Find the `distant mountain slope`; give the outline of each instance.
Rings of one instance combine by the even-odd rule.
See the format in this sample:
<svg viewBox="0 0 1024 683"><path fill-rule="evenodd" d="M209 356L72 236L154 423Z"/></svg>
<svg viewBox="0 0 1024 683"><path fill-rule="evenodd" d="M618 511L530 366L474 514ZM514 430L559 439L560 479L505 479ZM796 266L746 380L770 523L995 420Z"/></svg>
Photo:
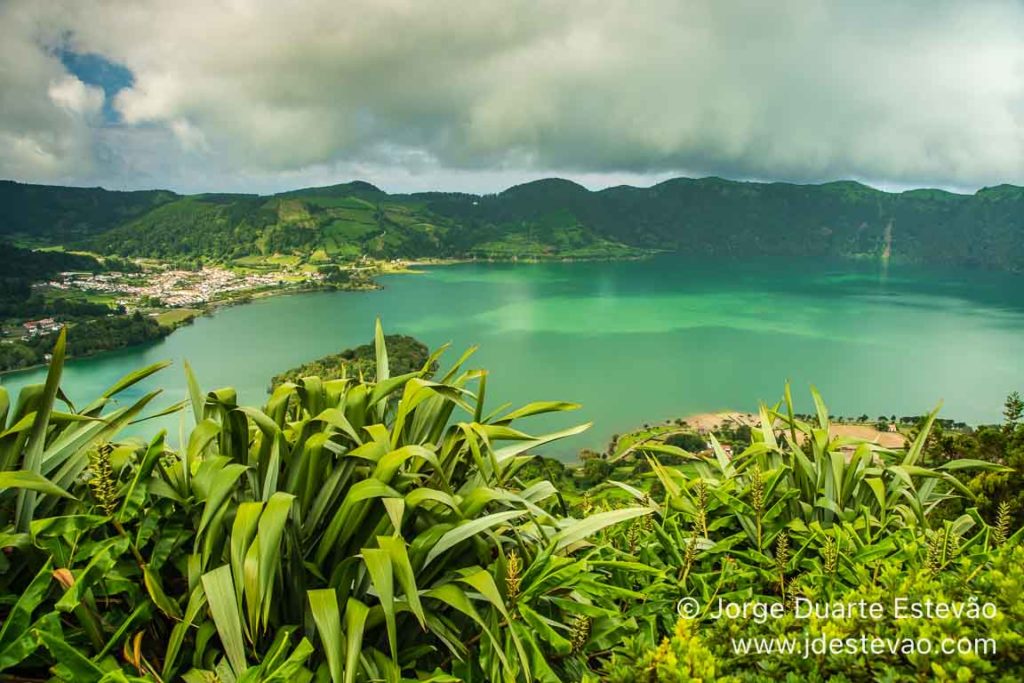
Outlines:
<svg viewBox="0 0 1024 683"><path fill-rule="evenodd" d="M594 192L569 181L553 178L520 185L493 196L435 192L391 195L365 182L296 190L269 196L223 194L183 196L161 191L124 193L101 190L0 183L0 233L31 235L107 253L168 258L204 258L220 260L279 253L296 253L314 261L354 259L363 254L379 257L599 258L632 255L639 249L668 249L708 255L829 256L879 258L885 255L904 261L1024 270L1024 188L1002 185L965 196L931 189L891 194L849 181L812 185L679 178L649 188L617 187Z"/></svg>
<svg viewBox="0 0 1024 683"><path fill-rule="evenodd" d="M878 258L885 254L903 261L1024 270L1024 188L1006 185L984 189L973 195L960 195L937 190L918 190L892 194L849 181L815 185L739 182L716 178L692 179L679 178L649 188L619 187L593 192L564 180L544 180L519 186L491 196L429 195L427 207L466 225L517 224L542 227L542 216L569 215L584 229L607 238L640 247L668 249L700 254L733 255L828 256Z"/></svg>
<svg viewBox="0 0 1024 683"><path fill-rule="evenodd" d="M15 235L58 242L67 242L108 230L112 227L170 201L177 197L175 193L163 190L124 192L110 191L100 188L81 188L24 184L10 181L0 181L0 235Z"/></svg>
<svg viewBox="0 0 1024 683"><path fill-rule="evenodd" d="M299 190L266 197L251 195L201 195L180 197L81 242L79 246L105 253L165 258L201 256L214 259L234 259L256 254L297 253L316 260L353 260L364 254L379 258L476 256L485 257L614 257L635 253L630 248L615 244L580 226L573 217L554 214L529 225L468 222L430 210L430 195L389 195L364 182Z"/></svg>

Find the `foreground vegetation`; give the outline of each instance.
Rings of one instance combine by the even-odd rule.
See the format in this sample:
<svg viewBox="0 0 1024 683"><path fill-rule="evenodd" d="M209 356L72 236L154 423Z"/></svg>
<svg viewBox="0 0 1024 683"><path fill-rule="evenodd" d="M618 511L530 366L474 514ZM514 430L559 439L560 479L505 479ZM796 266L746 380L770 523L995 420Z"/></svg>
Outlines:
<svg viewBox="0 0 1024 683"><path fill-rule="evenodd" d="M564 476L530 454L547 443L579 433L586 425L534 436L519 425L536 414L571 411L575 405L544 401L517 408L486 406L487 372L467 369L468 353L446 367L437 351L413 372L392 376L385 336L377 325L373 377L300 377L280 383L262 408L239 406L231 388L204 392L186 369L189 398L183 407L195 425L176 448L162 431L145 440L121 434L144 417L158 393L130 401L127 390L165 366L155 365L130 375L87 406L70 406L59 391L66 339L59 338L45 386L27 387L13 405L0 387L0 515L4 551L0 558L0 672L22 680L117 681L597 681L946 680L1018 681L1023 670L1024 552L1005 503L991 519L978 512L956 472L1008 473L1008 468L980 460L923 461L935 415L926 416L909 448L895 452L853 439L830 439L824 403L810 420L795 417L790 399L763 409L749 446L730 459L714 437L709 457L667 443L635 442L613 452L612 465L630 464L632 480L604 482L615 497L562 487ZM926 620L714 620L709 609L717 598L793 605L797 597L843 600L902 597L992 603L997 616L982 623L960 619ZM988 654L785 657L736 654L731 643L736 635L819 633L910 638L991 636L1000 649ZM677 608L682 598L694 599L702 609L680 620ZM938 515L959 496L968 501L963 512Z"/></svg>

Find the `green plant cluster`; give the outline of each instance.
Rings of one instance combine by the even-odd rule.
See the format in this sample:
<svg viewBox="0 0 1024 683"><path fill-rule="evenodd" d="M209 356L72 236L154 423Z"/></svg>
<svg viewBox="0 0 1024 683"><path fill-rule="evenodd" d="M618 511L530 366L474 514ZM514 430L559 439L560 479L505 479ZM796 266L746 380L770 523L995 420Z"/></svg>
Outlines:
<svg viewBox="0 0 1024 683"><path fill-rule="evenodd" d="M940 465L965 459L973 459L1004 466L999 470L975 472L968 470L958 473L958 477L974 496L971 500L959 499L943 504L940 513L947 516L960 513L972 504L987 518L998 516L1004 508L1015 528L1024 524L1024 423L1022 417L1024 402L1018 392L1012 392L1006 399L1003 425L983 425L975 429L962 425L937 425L930 432L924 448L924 461L930 465Z"/></svg>
<svg viewBox="0 0 1024 683"><path fill-rule="evenodd" d="M378 323L374 341L374 378L306 376L279 384L262 408L240 406L231 388L204 392L186 367L189 399L155 414L186 410L194 426L175 448L162 431L145 440L121 433L146 417L158 391L130 400L138 382L163 369L162 363L129 375L87 406L73 408L59 391L66 341L60 336L46 384L25 388L14 405L0 387L0 603L0 672L22 678L79 681L469 681L815 681L1020 680L1022 551L1006 505L991 519L971 505L948 516L939 515L957 496L974 497L957 473L1007 473L1006 465L964 458L930 466L924 458L935 416L929 414L905 451L830 435L828 410L815 392L816 416L795 416L787 387L784 402L762 409L748 446L730 458L712 435L710 457L668 443L639 440L614 451L610 464L645 462L628 481L606 480L620 497L575 495L564 471L531 454L545 444L580 433L586 425L537 436L519 426L531 416L574 409L576 405L544 401L517 408L486 406L487 372L465 368L469 353L432 375L444 348L410 372L393 376L386 339ZM902 623L779 619L768 624L715 620L710 611L718 599L794 606L798 600L887 600L904 593L913 598L992 601L1000 615L979 635L971 622L943 620ZM731 640L741 635L799 636L817 631L890 637L990 636L1000 649L986 657L849 656L801 661L733 653ZM705 607L691 620L678 621L677 606L686 597Z"/></svg>
<svg viewBox="0 0 1024 683"><path fill-rule="evenodd" d="M960 459L929 467L922 462L935 414L928 415L910 447L897 452L855 439L830 436L828 410L815 392L817 415L808 422L794 415L787 388L785 402L772 408L762 407L760 424L749 447L730 459L712 436L714 459L702 459L669 444L642 444L618 457L645 457L664 496L660 512L652 518L650 534L640 526L609 544L629 551L622 559L658 571L637 581L647 600L629 613L648 627L622 644L603 673L610 681L783 680L842 681L1017 680L1024 666L1020 635L1022 582L1020 532L1013 536L1007 511L985 519L974 506L945 519L934 513L957 496L974 497L955 474L966 471L1004 475L1010 469L987 461ZM895 597L965 602L972 597L997 604L1000 617L990 622L969 623L956 620L864 621L798 620L790 616L760 625L749 619L712 618L717 601L777 603L790 612L798 599L829 603L865 600L891 604ZM732 639L757 636L811 637L825 631L833 637L876 636L893 638L990 637L1000 649L986 658L971 655L943 657L833 655L803 659L798 655L736 654ZM674 624L676 603L690 597L702 608L694 623ZM612 482L638 500L650 500L650 492L621 482ZM662 452L684 459L684 464L672 468L657 461Z"/></svg>
<svg viewBox="0 0 1024 683"><path fill-rule="evenodd" d="M121 404L118 397L163 366L155 365L128 376L86 407L58 409L65 337L59 339L46 385L25 388L13 408L0 388L0 495L4 552L0 575L6 617L0 630L0 670L20 676L76 681L172 680L201 681L404 680L574 680L586 666L582 648L596 642L610 648L626 625L614 600L640 596L610 584L610 568L589 560L587 539L606 527L653 512L640 505L579 519L564 515L555 487L543 480L525 484L515 476L535 447L585 430L585 425L542 436L529 435L514 425L529 416L575 408L559 401L485 411L486 372L463 369L467 353L435 382L422 378L440 352L415 372L391 377L384 336L377 326L375 381L305 379L280 385L263 409L238 406L230 388L203 393L189 374L188 383L194 427L181 449L171 448L162 431L146 442L117 435L141 416L157 392Z"/></svg>
<svg viewBox="0 0 1024 683"><path fill-rule="evenodd" d="M956 618L926 619L885 619L797 617L793 611L764 623L723 619L703 621L680 617L674 632L654 648L638 648L633 641L605 672L606 680L615 683L667 683L709 681L737 683L810 682L849 683L860 681L890 681L894 683L915 683L919 681L973 681L1015 683L1024 669L1024 639L1018 626L1024 621L1024 548L1017 539L983 552L967 554L940 572L906 557L881 560L856 588L837 589L827 573L801 586L807 600L834 600L841 603L872 602L888 606L903 598L919 603L966 605L987 603L995 607L995 618L970 621ZM784 654L737 650L736 643L754 638L779 639L803 644L806 638L859 641L862 637L882 639L887 648L877 653L838 651L825 654ZM960 644L966 651L926 656L910 651L926 641L931 648L946 640ZM968 642L978 652L966 652Z"/></svg>

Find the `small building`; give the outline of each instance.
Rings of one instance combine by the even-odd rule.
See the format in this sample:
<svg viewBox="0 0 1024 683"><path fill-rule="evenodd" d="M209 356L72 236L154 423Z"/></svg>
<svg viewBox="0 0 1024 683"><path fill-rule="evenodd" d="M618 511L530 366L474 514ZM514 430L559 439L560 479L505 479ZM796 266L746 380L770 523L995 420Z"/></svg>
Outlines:
<svg viewBox="0 0 1024 683"><path fill-rule="evenodd" d="M26 332L30 336L34 336L60 330L61 325L52 318L45 318L38 320L25 322L23 326Z"/></svg>

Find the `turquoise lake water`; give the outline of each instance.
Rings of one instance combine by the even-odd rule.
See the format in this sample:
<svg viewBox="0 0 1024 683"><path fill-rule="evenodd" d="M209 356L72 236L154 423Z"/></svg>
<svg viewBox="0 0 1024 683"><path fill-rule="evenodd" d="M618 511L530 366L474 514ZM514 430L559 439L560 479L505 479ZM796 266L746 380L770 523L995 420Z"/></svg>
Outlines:
<svg viewBox="0 0 1024 683"><path fill-rule="evenodd" d="M943 416L975 423L999 420L1005 394L1024 387L1024 276L981 272L804 261L696 261L668 254L646 261L600 263L472 264L425 268L423 274L384 276L382 291L316 293L277 297L220 310L154 344L68 363L63 386L73 401L89 400L130 370L167 358L175 365L132 390L133 397L158 386L166 389L159 406L185 397L182 360L190 361L205 390L232 385L248 404L262 403L271 376L301 363L372 339L374 317L381 316L387 333L411 334L433 347L451 341L450 362L467 346L481 346L470 365L489 369L488 404L555 399L579 402L585 406L573 415L537 419L531 432L593 420L593 429L551 451L569 459L581 448L603 446L611 435L639 425L709 410L755 408L759 400L776 401L789 378L800 408L811 411L807 386L816 384L835 415L919 415L944 400ZM9 391L43 379L43 370L0 377Z"/></svg>

